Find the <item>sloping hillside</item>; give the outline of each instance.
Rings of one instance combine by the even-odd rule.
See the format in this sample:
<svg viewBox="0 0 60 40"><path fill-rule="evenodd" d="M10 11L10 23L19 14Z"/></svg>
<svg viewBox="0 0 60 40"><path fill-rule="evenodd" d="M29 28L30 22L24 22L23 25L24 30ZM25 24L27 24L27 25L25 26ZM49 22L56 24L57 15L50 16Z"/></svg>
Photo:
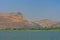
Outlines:
<svg viewBox="0 0 60 40"><path fill-rule="evenodd" d="M23 16L20 12L6 12L4 13L0 13L0 28L19 28L32 27L38 25L36 24L35 24L31 22L30 22L25 18Z"/></svg>
<svg viewBox="0 0 60 40"><path fill-rule="evenodd" d="M42 19L44 20L40 20L36 22L38 24L42 26L43 27L48 27L56 23L55 21L46 19Z"/></svg>

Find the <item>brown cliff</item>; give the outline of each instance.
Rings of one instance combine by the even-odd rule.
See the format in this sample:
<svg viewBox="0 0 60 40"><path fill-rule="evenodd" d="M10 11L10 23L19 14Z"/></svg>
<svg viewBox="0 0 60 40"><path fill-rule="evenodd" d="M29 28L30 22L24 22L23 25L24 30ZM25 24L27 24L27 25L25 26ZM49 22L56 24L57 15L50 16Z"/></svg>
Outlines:
<svg viewBox="0 0 60 40"><path fill-rule="evenodd" d="M26 25L27 26L33 26L35 25L31 22L30 22L25 18L24 18L22 14L18 12L6 12L4 13L0 13L0 28L14 28L19 27L17 28L22 28Z"/></svg>
<svg viewBox="0 0 60 40"><path fill-rule="evenodd" d="M35 22L43 27L48 27L56 23L55 21L46 19L42 19L44 20L41 20L37 22Z"/></svg>

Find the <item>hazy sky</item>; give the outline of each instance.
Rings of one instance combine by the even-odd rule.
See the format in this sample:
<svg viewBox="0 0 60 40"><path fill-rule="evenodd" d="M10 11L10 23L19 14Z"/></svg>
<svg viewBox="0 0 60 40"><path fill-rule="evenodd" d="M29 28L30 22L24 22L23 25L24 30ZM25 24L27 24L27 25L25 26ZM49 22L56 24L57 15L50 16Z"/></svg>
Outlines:
<svg viewBox="0 0 60 40"><path fill-rule="evenodd" d="M28 20L33 21L34 20L35 21L41 19L47 19L58 20L59 22L60 18L60 0L0 0L0 12L16 12L14 11L18 12L16 11L22 12L23 16L26 18L28 18Z"/></svg>

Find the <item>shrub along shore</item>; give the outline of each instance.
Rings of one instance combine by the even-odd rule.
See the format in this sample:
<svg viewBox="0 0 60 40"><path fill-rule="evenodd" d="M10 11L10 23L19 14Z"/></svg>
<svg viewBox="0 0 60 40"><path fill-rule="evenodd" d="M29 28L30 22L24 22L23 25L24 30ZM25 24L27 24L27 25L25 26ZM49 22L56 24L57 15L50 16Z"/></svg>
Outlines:
<svg viewBox="0 0 60 40"><path fill-rule="evenodd" d="M60 27L57 27L53 28L8 28L0 29L0 31L60 31Z"/></svg>

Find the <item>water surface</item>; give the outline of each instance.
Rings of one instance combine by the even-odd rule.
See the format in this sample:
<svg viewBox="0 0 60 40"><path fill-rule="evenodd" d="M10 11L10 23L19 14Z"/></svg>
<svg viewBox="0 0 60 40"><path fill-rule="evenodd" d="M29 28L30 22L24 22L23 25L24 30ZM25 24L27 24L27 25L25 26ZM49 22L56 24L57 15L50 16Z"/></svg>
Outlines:
<svg viewBox="0 0 60 40"><path fill-rule="evenodd" d="M20 32L0 32L0 40L60 40L60 32L25 32L27 31L23 32L24 31Z"/></svg>

